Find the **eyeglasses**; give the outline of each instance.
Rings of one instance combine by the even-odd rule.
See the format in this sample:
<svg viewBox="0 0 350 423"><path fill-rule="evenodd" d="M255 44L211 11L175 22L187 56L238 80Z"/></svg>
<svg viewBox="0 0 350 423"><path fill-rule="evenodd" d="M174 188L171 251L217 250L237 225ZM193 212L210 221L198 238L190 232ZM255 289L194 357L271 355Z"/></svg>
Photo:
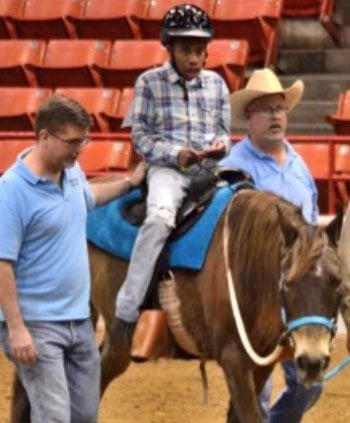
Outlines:
<svg viewBox="0 0 350 423"><path fill-rule="evenodd" d="M86 146L91 140L91 138L89 137L80 138L68 139L64 139L59 136L56 134L54 134L47 130L48 133L53 137L59 140L65 144L70 148L76 148L82 146Z"/></svg>
<svg viewBox="0 0 350 423"><path fill-rule="evenodd" d="M288 111L288 107L284 105L279 105L275 107L272 107L268 105L262 105L255 108L248 109L248 111L253 112L260 113L264 115L269 117L274 115L282 115L280 114L285 113Z"/></svg>

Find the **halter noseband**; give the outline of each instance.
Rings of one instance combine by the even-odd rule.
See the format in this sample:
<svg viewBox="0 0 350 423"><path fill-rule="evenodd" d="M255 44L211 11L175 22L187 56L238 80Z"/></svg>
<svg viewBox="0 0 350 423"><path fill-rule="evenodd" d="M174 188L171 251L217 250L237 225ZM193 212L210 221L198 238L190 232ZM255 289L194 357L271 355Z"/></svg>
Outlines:
<svg viewBox="0 0 350 423"><path fill-rule="evenodd" d="M336 333L337 329L337 317L335 316L331 318L326 317L317 315L313 315L305 316L294 319L290 321L287 321L286 310L285 304L286 302L283 289L284 285L284 281L283 272L282 272L279 285L280 286L279 290L281 295L281 313L282 321L286 329L286 330L282 336L282 339L285 339L289 337L293 331L307 325L317 325L326 327L331 333L331 338L333 339Z"/></svg>
<svg viewBox="0 0 350 423"><path fill-rule="evenodd" d="M333 338L337 329L336 321L335 317L330 319L322 316L314 315L306 316L295 319L289 322L284 322L287 329L287 333L290 333L295 330L303 326L308 325L320 325L326 327L331 333Z"/></svg>

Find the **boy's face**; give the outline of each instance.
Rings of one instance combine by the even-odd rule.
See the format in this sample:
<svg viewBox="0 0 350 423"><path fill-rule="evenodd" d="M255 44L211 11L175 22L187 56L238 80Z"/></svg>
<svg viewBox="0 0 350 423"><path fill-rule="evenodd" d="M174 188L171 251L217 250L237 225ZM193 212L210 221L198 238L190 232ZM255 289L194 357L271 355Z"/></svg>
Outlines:
<svg viewBox="0 0 350 423"><path fill-rule="evenodd" d="M201 39L193 38L183 38L175 41L170 47L170 51L172 54L178 70L181 75L186 80L192 80L198 76L205 63L206 57L207 56L206 49L206 41Z"/></svg>

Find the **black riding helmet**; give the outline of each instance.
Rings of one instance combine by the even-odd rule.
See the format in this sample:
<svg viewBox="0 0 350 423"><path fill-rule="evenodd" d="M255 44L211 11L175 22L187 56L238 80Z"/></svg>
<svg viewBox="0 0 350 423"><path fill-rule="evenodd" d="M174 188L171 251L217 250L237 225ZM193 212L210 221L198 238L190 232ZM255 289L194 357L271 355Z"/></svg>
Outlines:
<svg viewBox="0 0 350 423"><path fill-rule="evenodd" d="M198 7L191 4L181 4L169 10L165 15L162 22L161 31L161 41L163 45L167 45L171 41L178 38L187 37L192 37L205 39L209 42L213 36L213 30L211 21L207 13Z"/></svg>

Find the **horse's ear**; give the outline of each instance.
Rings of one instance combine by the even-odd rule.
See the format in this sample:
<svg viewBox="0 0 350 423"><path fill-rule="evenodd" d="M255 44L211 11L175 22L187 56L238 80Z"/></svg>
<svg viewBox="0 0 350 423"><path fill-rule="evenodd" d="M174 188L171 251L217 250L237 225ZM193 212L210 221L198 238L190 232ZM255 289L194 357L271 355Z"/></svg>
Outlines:
<svg viewBox="0 0 350 423"><path fill-rule="evenodd" d="M339 209L334 219L329 223L325 229L325 231L331 244L335 247L337 246L340 236L343 220L343 214L344 214L342 209Z"/></svg>
<svg viewBox="0 0 350 423"><path fill-rule="evenodd" d="M284 214L278 205L276 205L277 210L279 217L279 221L281 229L285 242L286 247L288 248L292 246L296 240L298 235L298 231L297 230L290 222L285 216Z"/></svg>

